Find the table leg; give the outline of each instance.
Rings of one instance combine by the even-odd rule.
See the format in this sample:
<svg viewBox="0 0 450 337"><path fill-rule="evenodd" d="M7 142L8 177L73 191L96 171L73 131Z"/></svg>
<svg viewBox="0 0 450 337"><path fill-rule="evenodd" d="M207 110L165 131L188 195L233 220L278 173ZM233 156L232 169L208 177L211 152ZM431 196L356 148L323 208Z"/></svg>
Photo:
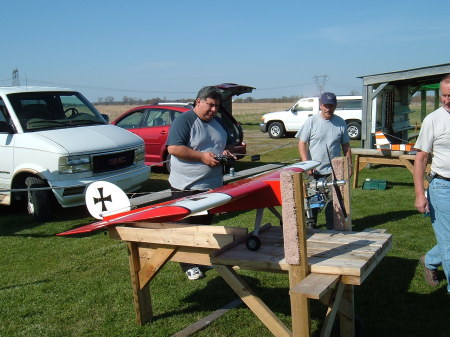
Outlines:
<svg viewBox="0 0 450 337"><path fill-rule="evenodd" d="M141 268L138 247L138 243L128 242L129 257L130 271L132 284L134 304L136 316L136 320L139 325L143 325L151 321L153 316L151 298L150 293L149 282L141 289L140 285L139 276L139 272Z"/></svg>

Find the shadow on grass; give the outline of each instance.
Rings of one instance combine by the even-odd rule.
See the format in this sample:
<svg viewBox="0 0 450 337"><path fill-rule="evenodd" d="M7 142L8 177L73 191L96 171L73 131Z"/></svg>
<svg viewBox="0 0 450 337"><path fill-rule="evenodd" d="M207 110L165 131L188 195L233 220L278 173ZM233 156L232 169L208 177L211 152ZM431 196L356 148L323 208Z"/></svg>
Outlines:
<svg viewBox="0 0 450 337"><path fill-rule="evenodd" d="M155 316L154 319L162 319L178 315L182 315L196 311L200 312L217 310L221 308L238 297L234 292L222 278L219 276L208 281L205 287L191 293L181 301L190 305L181 310L174 310ZM259 297L264 301L270 303L270 308L275 312L284 315L290 315L290 304L288 292L288 288L269 288L261 287L261 281L254 277L239 275Z"/></svg>
<svg viewBox="0 0 450 337"><path fill-rule="evenodd" d="M365 337L376 336L448 336L448 324L445 319L450 313L449 298L446 294L446 285L442 285L430 294L416 293L410 292L410 285L416 274L418 261L393 257L385 257L383 260L361 286L355 286L355 314L361 319L365 329ZM216 277L206 283L205 287L193 292L181 300L190 305L186 308L167 312L156 316L155 319L162 319L194 312L216 311L237 298L237 296L221 277ZM289 292L287 287L263 288L258 278L240 275L259 298L279 317L287 317L291 316ZM311 319L317 321L320 330L325 317L326 307L315 300L310 300ZM283 318L281 319L290 327L290 322ZM318 336L320 331L316 331L313 336Z"/></svg>
<svg viewBox="0 0 450 337"><path fill-rule="evenodd" d="M385 224L387 222L398 221L407 218L411 216L417 215L417 210L405 210L403 211L396 211L378 214L365 217L358 219L352 220L353 228L354 231L361 231L367 228L370 228Z"/></svg>
<svg viewBox="0 0 450 337"><path fill-rule="evenodd" d="M418 260L405 259L394 257L385 257L381 263L362 285L355 288L356 312L363 320L367 331L367 336L448 336L448 324L445 318L450 314L449 297L446 290L446 282L429 294L423 294L410 292L410 285L416 274L417 270ZM426 285L421 272L418 276L426 289L433 289Z"/></svg>

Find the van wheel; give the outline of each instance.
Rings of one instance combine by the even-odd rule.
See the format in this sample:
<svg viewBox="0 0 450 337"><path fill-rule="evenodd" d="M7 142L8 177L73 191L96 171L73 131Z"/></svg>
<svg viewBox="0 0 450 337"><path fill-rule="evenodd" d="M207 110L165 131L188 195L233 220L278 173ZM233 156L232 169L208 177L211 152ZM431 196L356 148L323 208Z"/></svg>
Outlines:
<svg viewBox="0 0 450 337"><path fill-rule="evenodd" d="M274 122L269 125L268 132L270 137L276 139L282 138L285 132L284 126L282 123L278 122Z"/></svg>
<svg viewBox="0 0 450 337"><path fill-rule="evenodd" d="M361 124L357 122L351 122L347 124L348 134L351 140L357 140L361 139Z"/></svg>
<svg viewBox="0 0 450 337"><path fill-rule="evenodd" d="M37 190L33 191L27 191L27 208L28 214L34 216L37 220L42 221L48 221L53 218L51 192L48 190ZM29 188L33 188L48 187L42 179L34 177L28 177L25 181L26 186Z"/></svg>

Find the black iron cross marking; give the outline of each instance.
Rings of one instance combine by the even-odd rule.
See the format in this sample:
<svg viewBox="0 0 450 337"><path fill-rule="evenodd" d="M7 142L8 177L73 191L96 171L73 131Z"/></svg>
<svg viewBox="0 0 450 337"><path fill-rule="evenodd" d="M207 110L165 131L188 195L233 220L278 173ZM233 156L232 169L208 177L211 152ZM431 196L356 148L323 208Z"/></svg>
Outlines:
<svg viewBox="0 0 450 337"><path fill-rule="evenodd" d="M100 194L100 198L98 198L94 197L94 204L96 204L100 202L102 203L102 211L107 211L106 205L105 202L107 201L111 202L112 200L111 195L107 196L108 197L103 197L103 188L98 188L99 194Z"/></svg>

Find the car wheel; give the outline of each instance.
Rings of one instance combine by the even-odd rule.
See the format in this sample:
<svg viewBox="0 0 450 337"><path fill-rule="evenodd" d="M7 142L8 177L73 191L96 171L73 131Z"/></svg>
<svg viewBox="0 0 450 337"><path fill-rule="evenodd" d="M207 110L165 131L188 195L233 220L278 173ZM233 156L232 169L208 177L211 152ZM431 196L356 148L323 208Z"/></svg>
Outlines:
<svg viewBox="0 0 450 337"><path fill-rule="evenodd" d="M27 192L27 208L28 214L34 216L37 220L42 221L50 221L53 217L52 202L51 195L49 190L33 190ZM28 177L25 181L26 186L29 188L37 188L48 187L42 179L35 177Z"/></svg>
<svg viewBox="0 0 450 337"><path fill-rule="evenodd" d="M351 122L347 124L347 126L348 134L351 140L357 140L361 139L361 124L357 122Z"/></svg>
<svg viewBox="0 0 450 337"><path fill-rule="evenodd" d="M285 132L284 126L282 123L278 122L274 122L269 125L268 132L270 137L276 139L282 138Z"/></svg>

